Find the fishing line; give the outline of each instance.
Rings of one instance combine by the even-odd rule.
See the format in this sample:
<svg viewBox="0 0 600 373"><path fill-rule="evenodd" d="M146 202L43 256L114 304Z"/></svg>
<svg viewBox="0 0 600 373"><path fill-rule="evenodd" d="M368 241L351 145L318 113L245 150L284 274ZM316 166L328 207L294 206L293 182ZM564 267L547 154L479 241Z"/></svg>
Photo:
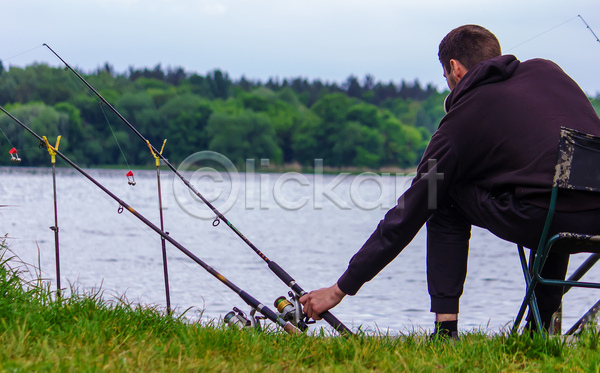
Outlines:
<svg viewBox="0 0 600 373"><path fill-rule="evenodd" d="M2 133L8 142L11 148L14 148L14 146L6 134L2 129L3 128L0 128L0 132L2 132Z"/></svg>
<svg viewBox="0 0 600 373"><path fill-rule="evenodd" d="M43 47L43 45L39 46L38 46L25 51L10 57L6 59L0 59L0 62L5 61L10 61L10 60L20 56L31 52L35 50Z"/></svg>
<svg viewBox="0 0 600 373"><path fill-rule="evenodd" d="M128 184L132 186L136 184L133 177L133 173L129 164L126 156L115 133L107 114L104 109L102 100L99 100L87 87L82 81L72 74L66 74L70 80L75 82L81 89L86 94L96 102L100 109L111 132L112 136L115 141L129 171L127 174ZM54 54L53 57L62 63L62 61L59 57ZM39 47L45 47L45 44ZM71 68L67 68L64 70L68 70Z"/></svg>
<svg viewBox="0 0 600 373"><path fill-rule="evenodd" d="M104 110L103 106L100 102L99 104L100 108L109 127L115 141L127 166L127 167L130 171L131 168L123 151L121 147L120 143L117 138L109 120Z"/></svg>
<svg viewBox="0 0 600 373"><path fill-rule="evenodd" d="M539 34L521 43L506 50L506 52L510 51L539 37L563 25L581 16L578 15L563 22Z"/></svg>

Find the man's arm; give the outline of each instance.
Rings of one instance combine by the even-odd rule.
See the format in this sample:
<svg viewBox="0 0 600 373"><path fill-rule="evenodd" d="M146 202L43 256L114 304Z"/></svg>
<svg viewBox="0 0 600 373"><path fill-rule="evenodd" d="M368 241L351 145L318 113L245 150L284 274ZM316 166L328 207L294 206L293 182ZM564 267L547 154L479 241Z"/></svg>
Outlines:
<svg viewBox="0 0 600 373"><path fill-rule="evenodd" d="M337 281L339 288L348 295L354 295L365 282L369 281L397 256L410 242L426 222L458 177L456 157L452 145L443 132L438 131L433 137L417 170L417 174L410 187L401 197L397 206L388 211L375 230L362 247L352 258L346 271Z"/></svg>
<svg viewBox="0 0 600 373"><path fill-rule="evenodd" d="M398 255L422 227L452 184L457 176L456 167L456 158L452 148L452 144L443 135L436 131L417 170L417 174L411 186L404 194L399 201L399 205L389 210L376 229L363 246L352 258L346 271L333 286L314 291L300 298L305 313L314 319L320 319L319 315L339 304L345 295L354 295L364 283L370 280ZM435 161L435 167L430 171L431 165L430 159Z"/></svg>

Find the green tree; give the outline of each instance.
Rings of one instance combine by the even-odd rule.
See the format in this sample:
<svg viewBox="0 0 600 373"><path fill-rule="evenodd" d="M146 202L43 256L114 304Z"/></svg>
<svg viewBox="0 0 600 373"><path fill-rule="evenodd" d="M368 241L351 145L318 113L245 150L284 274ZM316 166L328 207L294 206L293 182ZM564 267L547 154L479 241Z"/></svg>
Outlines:
<svg viewBox="0 0 600 373"><path fill-rule="evenodd" d="M18 104L5 107L12 115L41 136L46 136L51 143L55 144L58 135L64 136L64 140L61 140L60 148L68 148L69 118L67 114L58 111L53 108L42 103L32 103L24 105ZM11 119L7 115L0 117L0 126L10 142L17 150L22 160L21 164L25 166L33 166L46 165L50 164L50 157L45 147L39 148L39 141ZM6 141L1 143L1 154L7 154L11 148L10 144ZM6 165L10 163L10 159L2 157L1 163Z"/></svg>
<svg viewBox="0 0 600 373"><path fill-rule="evenodd" d="M281 150L277 144L275 133L272 123L267 116L249 111L245 111L242 115L231 115L223 113L216 113L212 115L208 122L207 131L211 139L209 145L209 149L220 153L226 156L235 164L239 166L244 166L246 159L261 159L265 158L270 159L271 163L276 164L281 163Z"/></svg>
<svg viewBox="0 0 600 373"><path fill-rule="evenodd" d="M382 122L381 133L385 139L383 149L384 154L382 163L389 166L406 167L414 166L419 161L428 142L429 138L425 139L422 132L414 127L406 125L401 122L394 116L390 113L386 113Z"/></svg>
<svg viewBox="0 0 600 373"><path fill-rule="evenodd" d="M377 82L373 76L367 75L362 82L351 74L341 86L335 82L311 81L305 78L271 78L265 84L242 77L238 82L232 81L226 72L216 69L204 75L189 74L181 68L162 69L159 63L153 68L131 69L119 74L108 62L90 74L80 74L155 146L160 146L165 138L169 140L165 155L172 160L179 160L194 152L211 147L231 151L238 161L246 156L232 149L239 149L253 157L260 153L278 162L298 162L311 166L316 158L324 158L325 164L339 166L379 167L383 165L413 166L419 159L425 146L444 114L442 105L446 92L440 93L430 84L423 88L419 81L398 84ZM42 64L33 64L24 68L15 67L5 70L0 61L0 105L32 111L34 106L44 105L56 112L48 111L48 118L61 121L66 117L69 124L63 135L69 143L69 153L78 161L89 165L121 162L115 136L132 165L152 162L147 149L110 109L69 71ZM597 97L590 100L598 112L600 105ZM264 134L256 133L258 127L266 130ZM227 139L237 146L226 145ZM236 136L253 137L239 140ZM233 123L223 123L225 117ZM228 137L222 127L230 131Z"/></svg>
<svg viewBox="0 0 600 373"><path fill-rule="evenodd" d="M311 110L316 114L324 121L330 123L340 123L345 121L349 110L357 101L354 100L342 93L332 93L324 96L312 106Z"/></svg>
<svg viewBox="0 0 600 373"><path fill-rule="evenodd" d="M363 93L363 88L361 87L357 77L353 75L352 75L347 78L347 79L343 87L346 91L348 96L358 98L362 97Z"/></svg>
<svg viewBox="0 0 600 373"><path fill-rule="evenodd" d="M445 92L432 94L427 99L422 102L421 107L416 116L415 125L417 127L422 127L426 129L432 134L438 127L441 120L444 117L445 113L443 106L444 100L449 92Z"/></svg>
<svg viewBox="0 0 600 373"><path fill-rule="evenodd" d="M305 117L307 109L301 103L293 91L289 87L283 88L280 92L276 93L270 89L265 87L260 87L248 93L244 92L240 93L239 96L245 108L258 113L263 113L268 116L273 125L279 146L282 151L283 163L290 163L296 160L293 145L293 136L300 126Z"/></svg>
<svg viewBox="0 0 600 373"><path fill-rule="evenodd" d="M396 116L403 124L415 126L417 121L417 116L421 108L421 103L412 99L397 98L392 100L387 100L381 105L385 108L389 110L396 115Z"/></svg>
<svg viewBox="0 0 600 373"><path fill-rule="evenodd" d="M173 161L179 161L196 152L208 149L209 137L206 131L207 124L213 112L212 106L210 102L196 95L187 93L183 95L175 96L159 109L161 123L157 123L154 128L157 129L155 136L165 136L168 140L168 145L165 152Z"/></svg>
<svg viewBox="0 0 600 373"><path fill-rule="evenodd" d="M210 84L208 79L202 76L197 74L192 74L187 80L182 83L183 86L188 88L191 92L200 96L212 98L212 93Z"/></svg>
<svg viewBox="0 0 600 373"><path fill-rule="evenodd" d="M379 167L383 151L383 145L384 139L377 129L368 128L355 121L348 121L340 131L338 141L333 145L330 164L337 166Z"/></svg>
<svg viewBox="0 0 600 373"><path fill-rule="evenodd" d="M61 102L54 105L54 109L58 112L67 115L69 122L69 129L68 134L62 134L61 142L66 140L69 142L70 146L68 150L69 158L76 162L82 162L87 163L90 161L84 156L83 147L89 139L84 127L79 109L72 104L67 102Z"/></svg>
<svg viewBox="0 0 600 373"><path fill-rule="evenodd" d="M76 82L69 76L69 73L61 69L49 67L48 65L35 63L22 69L20 68L12 67L6 75L10 75L13 82L12 102L16 102L25 103L33 101L43 102L51 105L63 101L67 100L79 89Z"/></svg>
<svg viewBox="0 0 600 373"><path fill-rule="evenodd" d="M381 120L378 108L372 105L352 99L340 92L326 95L313 105L312 110L321 120L320 124L311 123L309 127L304 129L314 140L310 145L314 147L315 153L312 158L323 158L325 164L336 166L353 166L374 167L384 161L384 137L380 134ZM309 147L303 146L301 151L306 151ZM304 163L308 157L302 156ZM297 142L303 137L296 137Z"/></svg>
<svg viewBox="0 0 600 373"><path fill-rule="evenodd" d="M355 121L361 124L370 128L378 128L380 120L379 115L379 109L374 105L368 104L363 102L359 102L348 109L346 116L346 120Z"/></svg>
<svg viewBox="0 0 600 373"><path fill-rule="evenodd" d="M80 93L72 98L69 102L77 108L84 123L91 125L96 130L101 133L109 133L109 130L106 125L106 120L105 113L110 110L107 108L103 108L97 99L86 93Z"/></svg>
<svg viewBox="0 0 600 373"><path fill-rule="evenodd" d="M211 73L207 77L209 86L213 97L216 98L225 99L229 97L230 91L232 85L231 81L226 73L225 74L220 70L216 69Z"/></svg>
<svg viewBox="0 0 600 373"><path fill-rule="evenodd" d="M98 91L110 102L114 103L121 94L135 90L136 88L133 82L128 79L124 74L118 74L114 72L111 66L101 69L94 74L84 74L85 80ZM117 94L118 95L110 97L106 95L107 89ZM81 89L81 92L86 92L92 95L88 90L80 85ZM73 81L77 82L77 78L72 78Z"/></svg>
<svg viewBox="0 0 600 373"><path fill-rule="evenodd" d="M18 84L14 76L8 73L3 73L5 74L0 75L0 105L6 105L10 103L14 103L16 101L16 97L15 93Z"/></svg>
<svg viewBox="0 0 600 373"><path fill-rule="evenodd" d="M106 126L108 126L112 136L112 141L107 139L107 152L113 161L110 163L122 163L124 158L128 164L138 164L149 157L149 151L146 146L132 129L113 113L109 110L105 109L107 116L107 121ZM156 123L153 119L152 114L157 114L153 99L146 91L126 92L116 102L115 107L122 116L138 131L143 135L148 132L148 129L153 127ZM123 154L117 154L121 152L122 150Z"/></svg>
<svg viewBox="0 0 600 373"><path fill-rule="evenodd" d="M178 92L176 88L172 86L169 86L164 88L147 88L146 91L152 99L154 103L155 107L159 108L164 105L170 100L176 96L186 94L183 92Z"/></svg>
<svg viewBox="0 0 600 373"><path fill-rule="evenodd" d="M155 108L154 102L149 94L145 91L137 92L130 92L123 94L115 105L115 107L127 120L131 122L135 122L137 113L138 113L145 109L150 109Z"/></svg>

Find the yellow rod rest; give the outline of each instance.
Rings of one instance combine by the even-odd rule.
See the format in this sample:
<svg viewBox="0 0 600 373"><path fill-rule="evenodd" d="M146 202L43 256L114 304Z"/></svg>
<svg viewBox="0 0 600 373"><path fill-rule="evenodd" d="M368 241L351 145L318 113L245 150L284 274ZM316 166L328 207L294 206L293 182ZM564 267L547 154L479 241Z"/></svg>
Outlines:
<svg viewBox="0 0 600 373"><path fill-rule="evenodd" d="M56 163L56 156L60 141L61 137L60 134L57 138L57 141L55 146L50 145L46 136L43 136L47 149L51 157L51 163L54 164Z"/></svg>
<svg viewBox="0 0 600 373"><path fill-rule="evenodd" d="M153 157L155 158L157 168L158 167L160 167L160 158L154 151L151 145L150 144L149 140L146 140L146 142L150 150ZM167 139L165 139L163 143L162 147L159 154L162 155Z"/></svg>

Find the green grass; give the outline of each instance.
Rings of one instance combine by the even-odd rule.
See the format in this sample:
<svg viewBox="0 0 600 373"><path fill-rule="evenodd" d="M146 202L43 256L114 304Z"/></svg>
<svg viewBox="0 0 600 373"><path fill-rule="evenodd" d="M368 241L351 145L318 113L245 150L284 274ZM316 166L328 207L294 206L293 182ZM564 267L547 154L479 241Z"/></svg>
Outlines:
<svg viewBox="0 0 600 373"><path fill-rule="evenodd" d="M0 269L0 370L13 372L64 371L91 372L98 371L131 372L163 371L182 372L228 372L233 371L302 372L323 371L327 372L400 371L498 372L525 371L535 372L564 371L600 372L599 334L592 331L587 332L574 343L555 338L501 335L491 336L480 333L465 334L456 342L433 341L420 334L396 336L371 336L363 334L350 338L336 337L325 331L316 335L290 336L276 329L263 331L227 329L217 321L201 324L166 316L159 308L133 305L122 300L110 302L103 300L100 292L73 295L59 300L44 281L24 282L23 268L15 266L3 248Z"/></svg>

